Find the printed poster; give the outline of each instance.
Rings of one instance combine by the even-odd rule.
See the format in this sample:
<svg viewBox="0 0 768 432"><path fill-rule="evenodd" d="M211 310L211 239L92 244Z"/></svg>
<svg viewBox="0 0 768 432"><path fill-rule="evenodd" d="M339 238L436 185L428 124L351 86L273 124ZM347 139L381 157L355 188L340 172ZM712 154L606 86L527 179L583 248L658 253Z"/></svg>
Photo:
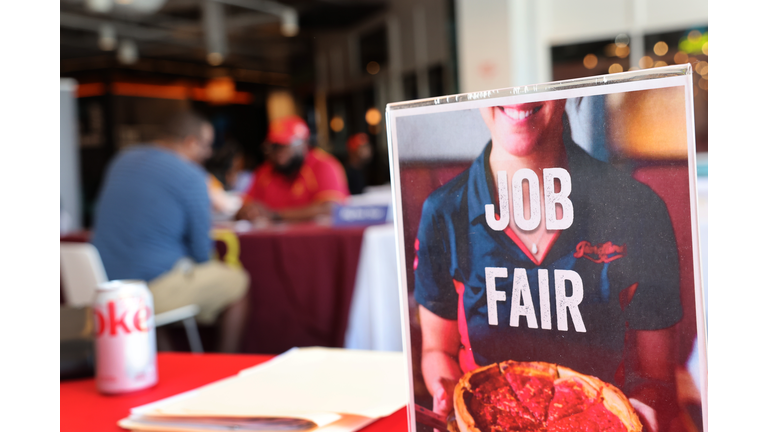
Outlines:
<svg viewBox="0 0 768 432"><path fill-rule="evenodd" d="M409 420L411 431L449 430L456 431L706 431L706 343L698 237L691 67L684 65L552 83L390 104L387 114L398 242L399 275L404 313L404 340L410 361L411 401Z"/></svg>

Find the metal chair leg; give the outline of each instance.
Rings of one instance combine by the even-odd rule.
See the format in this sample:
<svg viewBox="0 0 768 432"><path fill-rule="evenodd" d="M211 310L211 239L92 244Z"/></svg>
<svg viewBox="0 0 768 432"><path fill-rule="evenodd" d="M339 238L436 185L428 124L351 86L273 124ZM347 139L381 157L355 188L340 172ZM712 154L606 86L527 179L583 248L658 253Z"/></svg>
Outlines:
<svg viewBox="0 0 768 432"><path fill-rule="evenodd" d="M183 322L187 335L190 346L191 352L202 353L203 351L203 347L194 316L189 318L185 319L184 318Z"/></svg>

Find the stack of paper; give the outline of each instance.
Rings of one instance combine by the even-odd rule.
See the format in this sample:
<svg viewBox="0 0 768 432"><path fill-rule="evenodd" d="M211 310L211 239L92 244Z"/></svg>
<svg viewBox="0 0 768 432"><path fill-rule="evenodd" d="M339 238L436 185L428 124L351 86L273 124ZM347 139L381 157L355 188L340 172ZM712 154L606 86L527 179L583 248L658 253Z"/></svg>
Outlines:
<svg viewBox="0 0 768 432"><path fill-rule="evenodd" d="M129 417L117 422L121 427L138 431L204 431L233 430L269 432L274 431L307 430L329 432L341 432L357 430L381 417L387 416L406 405L408 397L408 384L405 359L402 353L347 350L327 348L296 348L255 367L243 370L237 375L157 402L132 409Z"/></svg>

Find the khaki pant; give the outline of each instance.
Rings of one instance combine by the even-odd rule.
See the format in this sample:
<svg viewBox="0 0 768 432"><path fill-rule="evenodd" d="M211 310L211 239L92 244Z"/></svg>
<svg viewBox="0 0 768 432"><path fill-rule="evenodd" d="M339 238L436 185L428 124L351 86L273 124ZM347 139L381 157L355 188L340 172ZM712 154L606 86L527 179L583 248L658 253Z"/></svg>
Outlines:
<svg viewBox="0 0 768 432"><path fill-rule="evenodd" d="M186 257L177 262L173 269L151 281L148 285L153 295L155 313L162 313L180 307L192 304L198 305L202 311L197 315L197 321L203 324L212 324L224 308L243 297L249 286L249 276L245 271L233 268L218 261L212 260L198 265Z"/></svg>

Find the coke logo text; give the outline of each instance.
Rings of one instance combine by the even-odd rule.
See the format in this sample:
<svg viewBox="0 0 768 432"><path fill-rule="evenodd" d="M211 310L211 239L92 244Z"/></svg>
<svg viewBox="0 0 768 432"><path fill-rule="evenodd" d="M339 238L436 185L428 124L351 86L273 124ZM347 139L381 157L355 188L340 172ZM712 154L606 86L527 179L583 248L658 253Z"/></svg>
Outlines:
<svg viewBox="0 0 768 432"><path fill-rule="evenodd" d="M119 311L115 301L109 301L106 305L106 312L95 307L94 311L96 319L96 337L101 336L106 333L110 336L116 336L120 332L127 334L135 332L148 332L150 328L148 322L151 312L149 306L141 305L134 309L129 308Z"/></svg>

